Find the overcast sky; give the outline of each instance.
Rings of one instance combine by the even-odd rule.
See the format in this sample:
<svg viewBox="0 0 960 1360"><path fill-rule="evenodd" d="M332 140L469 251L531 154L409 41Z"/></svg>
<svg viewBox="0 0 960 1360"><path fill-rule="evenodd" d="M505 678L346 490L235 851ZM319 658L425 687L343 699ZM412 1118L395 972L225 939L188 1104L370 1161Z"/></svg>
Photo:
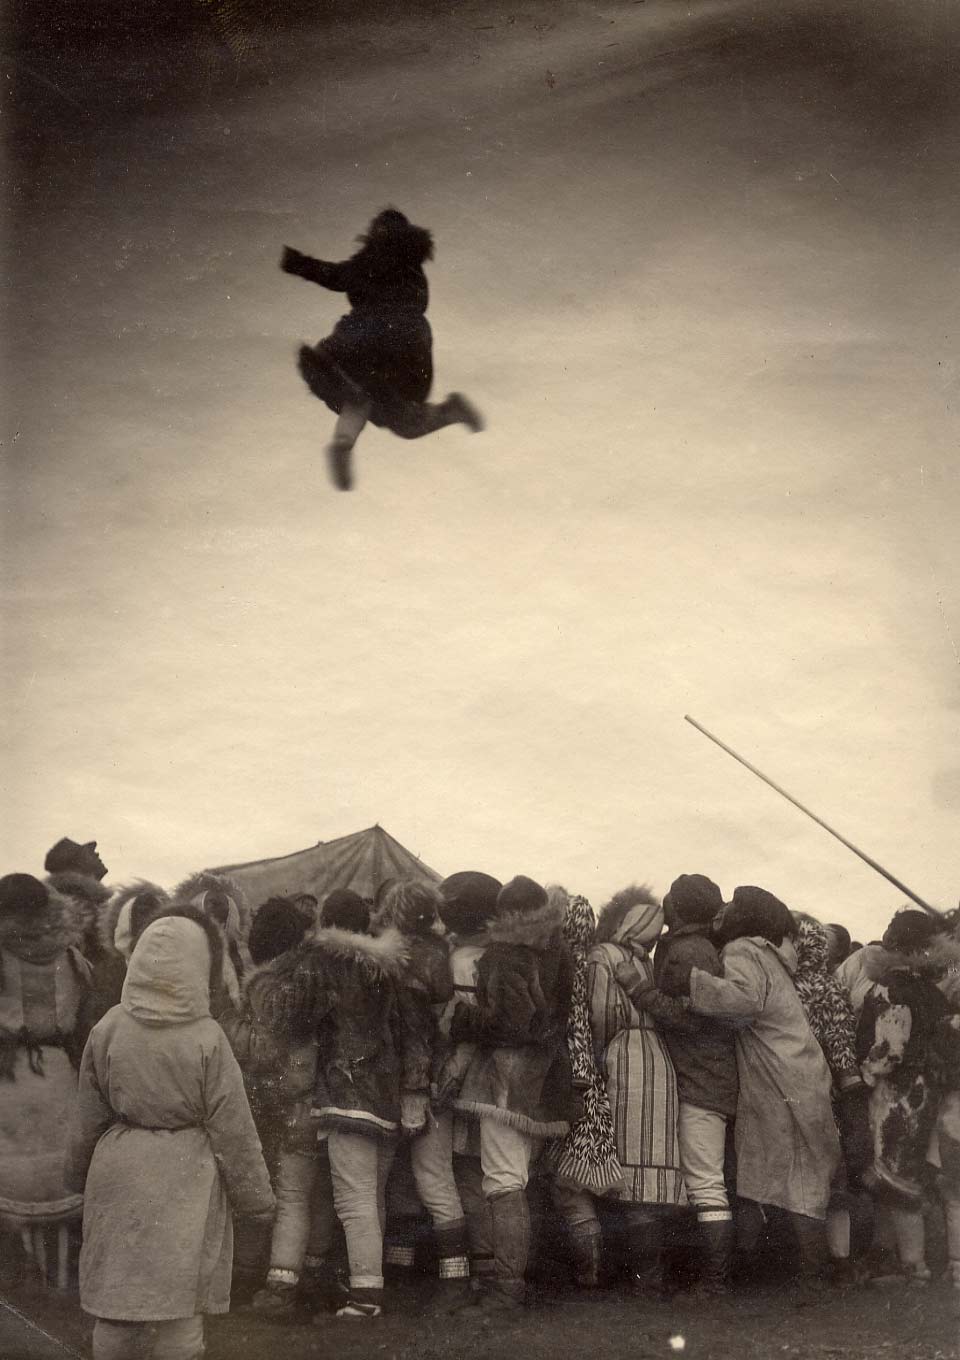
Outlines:
<svg viewBox="0 0 960 1360"><path fill-rule="evenodd" d="M113 118L86 86L60 86L85 106L25 156L14 402L5 415L3 868L32 871L60 835L98 839L113 882L141 874L168 884L193 867L281 854L379 822L442 873L468 867L562 882L596 902L634 879L664 891L678 872L707 872L725 892L750 881L870 939L904 897L683 722L689 711L940 908L960 897L957 550L958 96L951 70L960 29L936 4L649 4L530 7L517 23L478 3L446 17L278 39L273 79L159 97ZM393 201L438 237L430 274L438 392L465 389L488 414L485 435L453 429L411 445L371 429L358 444L356 492L330 488L321 455L333 418L302 389L292 353L331 329L341 300L276 270L282 243L342 259L373 210ZM37 109L61 107L46 88Z"/></svg>

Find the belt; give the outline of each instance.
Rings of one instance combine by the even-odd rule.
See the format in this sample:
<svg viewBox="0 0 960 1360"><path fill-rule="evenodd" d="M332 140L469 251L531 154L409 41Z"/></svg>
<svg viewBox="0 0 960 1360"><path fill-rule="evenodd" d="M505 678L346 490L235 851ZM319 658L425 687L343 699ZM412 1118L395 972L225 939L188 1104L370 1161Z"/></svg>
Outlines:
<svg viewBox="0 0 960 1360"><path fill-rule="evenodd" d="M197 1128L204 1128L204 1124L200 1122L188 1123L175 1126L151 1126L136 1121L121 1113L117 1113L115 1122L129 1128L155 1132L177 1132Z"/></svg>

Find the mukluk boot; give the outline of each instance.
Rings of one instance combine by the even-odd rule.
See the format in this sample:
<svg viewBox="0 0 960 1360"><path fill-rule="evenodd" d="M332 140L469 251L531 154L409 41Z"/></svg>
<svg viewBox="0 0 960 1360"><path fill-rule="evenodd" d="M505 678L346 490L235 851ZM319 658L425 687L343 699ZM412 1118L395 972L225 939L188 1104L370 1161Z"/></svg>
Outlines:
<svg viewBox="0 0 960 1360"><path fill-rule="evenodd" d="M266 1317L281 1319L292 1316L297 1309L300 1274L295 1270L276 1267L271 1267L268 1272L265 1286L255 1293L249 1306L251 1310Z"/></svg>
<svg viewBox="0 0 960 1360"><path fill-rule="evenodd" d="M494 1271L492 1281L477 1306L477 1317L490 1319L514 1312L524 1306L526 1292L525 1277L531 1242L531 1228L528 1202L523 1189L499 1194L489 1200L493 1228L494 1250Z"/></svg>
<svg viewBox="0 0 960 1360"><path fill-rule="evenodd" d="M569 1228L569 1243L574 1271L575 1282L578 1288L588 1290L597 1288L599 1284L602 1255L602 1236L599 1221L594 1220L584 1223L575 1225Z"/></svg>
<svg viewBox="0 0 960 1360"><path fill-rule="evenodd" d="M438 1282L431 1305L433 1311L440 1312L459 1311L462 1307L474 1304L477 1300L471 1288L470 1260L468 1252L466 1220L434 1228L438 1254Z"/></svg>
<svg viewBox="0 0 960 1360"><path fill-rule="evenodd" d="M735 1246L735 1229L732 1210L717 1208L697 1210L697 1225L703 1252L703 1266L699 1283L699 1292L709 1296L722 1296L728 1292L732 1270Z"/></svg>

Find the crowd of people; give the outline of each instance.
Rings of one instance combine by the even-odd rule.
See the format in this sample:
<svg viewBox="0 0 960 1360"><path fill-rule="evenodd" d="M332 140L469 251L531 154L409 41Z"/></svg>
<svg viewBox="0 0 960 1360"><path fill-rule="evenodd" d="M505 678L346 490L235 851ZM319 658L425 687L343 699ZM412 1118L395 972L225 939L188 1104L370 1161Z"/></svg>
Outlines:
<svg viewBox="0 0 960 1360"><path fill-rule="evenodd" d="M368 1321L390 1304L386 1284L429 1255L437 1276L431 1307L490 1324L522 1307L538 1252L561 1241L572 1290L617 1283L654 1302L683 1287L721 1300L774 1241L803 1300L858 1283L925 1287L935 1266L960 1290L960 932L954 919L901 908L879 940L860 947L841 925L817 922L758 886L737 887L728 902L709 877L683 873L660 902L645 886L622 890L596 914L585 898L519 875L504 884L482 871L457 872L441 882L388 879L368 899L348 889L272 898L252 910L236 882L212 873L195 874L169 892L145 881L111 892L95 844L62 839L47 855L44 878L16 872L0 879L0 1223L8 1230L82 1219L79 1277L81 1307L94 1317L94 1360L194 1360L203 1350L203 1317L230 1309L232 1283L260 1270L246 1306L268 1320L300 1314Z"/></svg>

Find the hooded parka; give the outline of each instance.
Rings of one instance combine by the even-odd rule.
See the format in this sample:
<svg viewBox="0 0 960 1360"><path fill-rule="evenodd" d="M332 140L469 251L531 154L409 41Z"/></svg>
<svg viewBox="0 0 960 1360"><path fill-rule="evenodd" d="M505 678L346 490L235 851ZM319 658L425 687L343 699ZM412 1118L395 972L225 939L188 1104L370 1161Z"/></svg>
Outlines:
<svg viewBox="0 0 960 1360"><path fill-rule="evenodd" d="M259 1215L271 1211L274 1200L238 1065L223 1030L209 1015L210 949L204 928L185 917L165 917L147 927L132 954L120 1002L93 1028L82 1060L78 1105L67 1168L68 1185L84 1194L84 1239L80 1262L81 1305L88 1313L110 1320L160 1321L228 1311L232 1254L231 1211Z"/></svg>

